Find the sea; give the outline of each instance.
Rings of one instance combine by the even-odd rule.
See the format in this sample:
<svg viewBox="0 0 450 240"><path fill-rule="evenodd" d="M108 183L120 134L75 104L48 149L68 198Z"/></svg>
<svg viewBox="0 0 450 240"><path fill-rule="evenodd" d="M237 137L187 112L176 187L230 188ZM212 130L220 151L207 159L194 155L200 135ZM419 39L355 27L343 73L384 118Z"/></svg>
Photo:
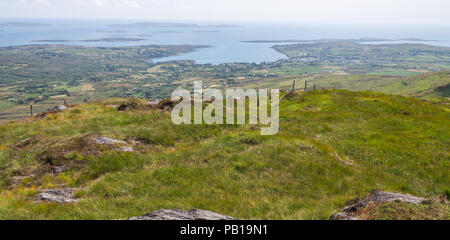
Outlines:
<svg viewBox="0 0 450 240"><path fill-rule="evenodd" d="M128 27L110 26L117 24L126 24L144 21L122 20L53 19L0 19L0 47L39 44L65 44L95 47L108 47L154 45L180 45L184 44L199 45L208 45L208 48L202 48L195 51L174 56L148 60L154 62L161 62L175 60L192 60L200 64L244 63L254 63L271 62L287 58L284 54L276 51L271 47L277 44L292 44L292 42L282 42L286 40L346 39L374 38L397 40L392 42L373 42L373 44L388 43L418 43L439 46L450 47L450 26L401 25L360 25L356 24L340 25L326 24L274 23L233 23L233 26L222 26L205 22L197 22L202 27ZM11 26L11 22L46 24L42 26ZM251 43L242 41L271 41L273 40L281 42L267 42ZM110 38L121 39L123 41L101 41L101 39L112 39ZM405 41L399 39L418 39L427 41ZM133 39L138 41L126 41L122 39ZM53 42L48 40L64 40L60 42Z"/></svg>

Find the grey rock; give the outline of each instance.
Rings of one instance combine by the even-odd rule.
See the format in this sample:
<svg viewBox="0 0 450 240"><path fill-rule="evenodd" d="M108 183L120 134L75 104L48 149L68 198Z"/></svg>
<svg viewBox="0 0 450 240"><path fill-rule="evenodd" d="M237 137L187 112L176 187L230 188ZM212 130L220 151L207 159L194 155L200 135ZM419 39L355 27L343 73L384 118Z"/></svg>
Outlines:
<svg viewBox="0 0 450 240"><path fill-rule="evenodd" d="M347 206L343 208L342 212L338 213L332 215L329 220L357 220L357 217L353 216L355 212L371 203L375 203L390 202L394 201L410 203L418 205L429 200L426 199L406 194L395 193L391 192L376 191L364 199L354 204Z"/></svg>
<svg viewBox="0 0 450 240"><path fill-rule="evenodd" d="M68 109L68 107L64 105L58 105L60 106L56 106L52 109L50 110L59 111L63 111Z"/></svg>
<svg viewBox="0 0 450 240"><path fill-rule="evenodd" d="M65 188L63 189L49 189L37 194L35 202L49 202L66 203L70 203L77 202L77 200L73 195L73 191L76 189L70 188Z"/></svg>
<svg viewBox="0 0 450 240"><path fill-rule="evenodd" d="M186 211L174 209L162 209L154 212L150 212L143 216L133 217L129 218L129 220L236 220L229 216L223 215L209 211L197 209L194 209Z"/></svg>
<svg viewBox="0 0 450 240"><path fill-rule="evenodd" d="M361 201L350 206L345 207L343 210L345 212L353 212L360 208L367 206L370 203L388 202L395 201L417 204L423 203L426 199L410 195L388 192L383 192L379 191L381 192L376 192L371 195L365 199Z"/></svg>
<svg viewBox="0 0 450 240"><path fill-rule="evenodd" d="M146 102L147 105L155 106L160 105L158 104L162 101L158 99L157 99L155 100L154 100Z"/></svg>
<svg viewBox="0 0 450 240"><path fill-rule="evenodd" d="M95 137L93 140L98 144L126 144L126 142L110 138L102 136L98 137Z"/></svg>
<svg viewBox="0 0 450 240"><path fill-rule="evenodd" d="M349 216L343 213L336 213L331 216L329 220L358 220L358 218Z"/></svg>
<svg viewBox="0 0 450 240"><path fill-rule="evenodd" d="M54 166L52 170L53 170L54 174L55 172L56 174L65 172L67 169L65 165L61 165L63 166Z"/></svg>
<svg viewBox="0 0 450 240"><path fill-rule="evenodd" d="M28 145L32 142L32 139L31 138L27 138L19 142L14 146L17 148L22 148Z"/></svg>
<svg viewBox="0 0 450 240"><path fill-rule="evenodd" d="M125 152L132 152L135 150L133 148L125 146L124 146L120 148L120 151Z"/></svg>

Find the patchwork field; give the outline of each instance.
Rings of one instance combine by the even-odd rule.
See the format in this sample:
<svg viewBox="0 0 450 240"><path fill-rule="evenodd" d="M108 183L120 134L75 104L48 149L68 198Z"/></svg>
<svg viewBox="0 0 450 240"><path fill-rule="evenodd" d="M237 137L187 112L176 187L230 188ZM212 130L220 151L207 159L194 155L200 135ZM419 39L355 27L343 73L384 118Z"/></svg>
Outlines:
<svg viewBox="0 0 450 240"><path fill-rule="evenodd" d="M295 78L299 89L303 88L304 81L309 80L308 88L339 88L353 90L369 90L443 100L448 97L448 70L450 70L450 49L417 44L370 45L338 40L302 44L276 45L274 49L286 54L290 59L275 62L258 64L240 63L214 65L208 64L196 64L191 61L180 61L152 64L151 59L192 51L205 46L153 46L98 48L58 45L40 45L0 48L0 121L21 118L29 115L29 104L38 112L60 105L65 98L68 103L77 103L112 97L130 97L144 99L156 99L170 96L171 92L178 87L192 88L193 80L202 80L206 85L221 89L228 87L244 87L289 89ZM441 70L441 73L429 73Z"/></svg>

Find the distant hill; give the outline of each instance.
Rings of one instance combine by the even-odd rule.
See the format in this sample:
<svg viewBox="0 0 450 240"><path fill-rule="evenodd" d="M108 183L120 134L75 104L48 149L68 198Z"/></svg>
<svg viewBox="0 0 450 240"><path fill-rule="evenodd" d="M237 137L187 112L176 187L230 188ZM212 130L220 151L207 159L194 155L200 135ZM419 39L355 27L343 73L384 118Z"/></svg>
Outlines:
<svg viewBox="0 0 450 240"><path fill-rule="evenodd" d="M0 26L13 27L36 27L47 26L51 26L51 24L38 23L24 22L9 22L5 23L0 23Z"/></svg>
<svg viewBox="0 0 450 240"><path fill-rule="evenodd" d="M154 27L202 27L240 27L237 25L229 25L225 24L213 25L201 25L189 23L183 23L163 22L136 22L138 23L120 24L113 24L108 26L111 27L135 27L139 28Z"/></svg>
<svg viewBox="0 0 450 240"><path fill-rule="evenodd" d="M138 23L120 24L113 24L108 26L113 27L197 27L200 26L196 24L184 23L180 23L160 22L136 22Z"/></svg>
<svg viewBox="0 0 450 240"><path fill-rule="evenodd" d="M442 71L440 72L436 72L420 74L417 74L405 77L401 77L386 75L377 75L373 74L363 75L341 75L319 74L305 78L311 85L315 84L320 87L331 88L335 87L338 88L356 91L363 91L368 90L391 94L405 95L427 99L436 99L449 98L450 94L449 90L450 78L450 71Z"/></svg>
<svg viewBox="0 0 450 240"><path fill-rule="evenodd" d="M381 205L377 209L369 208L361 212L371 219L449 219L447 201L450 196L449 154L450 142L450 105L426 102L415 98L371 92L354 92L343 90L317 90L298 93L280 103L280 132L274 136L260 136L259 126L245 125L174 125L170 119L170 104L151 105L143 100L116 99L73 105L61 112L50 112L28 119L0 124L0 219L124 219L160 209L204 209L241 219L327 219L348 204L349 199L366 195L373 189L411 194L418 197L441 199L441 204L413 206L394 203ZM35 202L39 193L50 191L67 195L73 192L65 204Z"/></svg>

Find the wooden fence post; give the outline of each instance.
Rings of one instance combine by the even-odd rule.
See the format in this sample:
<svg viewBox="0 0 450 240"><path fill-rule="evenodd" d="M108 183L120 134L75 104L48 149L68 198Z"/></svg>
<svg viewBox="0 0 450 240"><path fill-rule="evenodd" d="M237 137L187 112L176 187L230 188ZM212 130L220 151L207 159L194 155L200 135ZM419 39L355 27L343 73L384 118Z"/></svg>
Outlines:
<svg viewBox="0 0 450 240"><path fill-rule="evenodd" d="M30 116L33 116L33 107L34 106L30 105Z"/></svg>
<svg viewBox="0 0 450 240"><path fill-rule="evenodd" d="M305 91L307 91L307 85L308 81L306 79L305 84L304 92Z"/></svg>

